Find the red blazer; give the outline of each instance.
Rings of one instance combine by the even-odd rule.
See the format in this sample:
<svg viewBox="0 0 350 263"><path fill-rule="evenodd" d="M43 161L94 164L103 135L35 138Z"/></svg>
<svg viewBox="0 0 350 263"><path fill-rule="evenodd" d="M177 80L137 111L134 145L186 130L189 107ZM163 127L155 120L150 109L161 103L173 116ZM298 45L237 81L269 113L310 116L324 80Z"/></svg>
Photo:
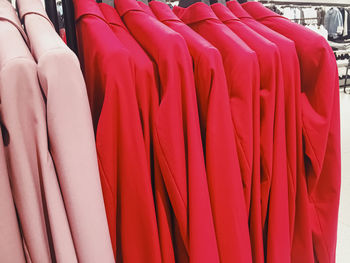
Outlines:
<svg viewBox="0 0 350 263"><path fill-rule="evenodd" d="M295 92L295 106L296 124L294 128L296 129L296 143L297 165L297 178L295 179L290 176L288 177L289 201L290 221L291 239L293 239L295 216L297 213L307 217L306 200L307 196L306 183L305 178L301 175L304 168L302 154L302 134L301 109L300 102L301 98L300 85L300 74L299 63L294 43L290 40L267 27L256 21L235 1L230 1L227 6L242 22L278 46L281 57L285 92L286 117L287 124L291 119L292 113L291 113L293 106L288 106L293 103L293 97L292 92ZM290 151L288 149L294 142L294 140L289 140L293 137L289 137L287 132L287 144L288 156L290 156ZM304 223L305 229L310 229L305 219L306 223ZM307 245L306 238L303 243L305 248ZM286 128L291 126L286 125ZM296 212L292 213L294 209Z"/></svg>
<svg viewBox="0 0 350 263"><path fill-rule="evenodd" d="M89 99L96 132L96 144L102 185L106 209L112 243L117 262L149 262L149 260L160 262L160 254L158 233L151 180L141 123L137 97L135 90L135 64L130 53L116 37L112 31L95 1L75 1L75 11L77 26L78 47L87 86Z"/></svg>
<svg viewBox="0 0 350 263"><path fill-rule="evenodd" d="M167 256L171 241L168 237L172 234L175 241L175 256L180 258L182 263L190 258L192 262L218 262L218 255L207 182L198 115L197 104L194 82L192 63L185 41L181 36L161 23L142 9L136 1L131 0L115 1L116 9L130 32L143 48L157 64L159 75L159 89L160 105L155 124L155 151L162 177L157 179L155 187L158 221L163 257ZM162 183L166 188L161 187ZM170 218L174 218L173 223Z"/></svg>
<svg viewBox="0 0 350 263"><path fill-rule="evenodd" d="M235 136L232 121L226 79L221 55L218 50L178 18L174 14L166 4L154 1L149 4L157 18L165 24L182 35L186 42L193 60L195 81L196 87L201 128L204 145L206 160L206 166L211 202L216 230L216 235L219 245L223 243L220 226L230 224L231 217L226 212L230 202L225 200L227 196L231 196L235 188L233 184L240 185L240 170L236 148ZM223 247L219 247L221 260L224 260L223 251Z"/></svg>
<svg viewBox="0 0 350 263"><path fill-rule="evenodd" d="M219 21L211 9L206 7L203 3L196 3L185 9L175 6L173 10L175 14L195 31L201 35L220 51L223 59L231 105L231 112L237 144L237 150L240 164L247 210L250 205L251 183L253 160L253 95L258 93L253 92L254 89L258 90L259 80L259 72L256 54L242 41ZM239 64L237 58L241 58Z"/></svg>
<svg viewBox="0 0 350 263"><path fill-rule="evenodd" d="M261 202L263 211L262 218L257 211L251 210L250 218L251 222L251 238L256 250L254 251L255 261L262 262L264 258L264 254L258 231L261 230L261 219L264 226L264 235L270 245L273 241L279 244L278 249L273 248L268 244L267 257L272 262L271 254L275 255L284 262L288 262L290 251L290 234L288 230L289 225L288 210L287 179L286 168L282 162L285 163L286 153L285 124L284 120L285 114L285 108L284 99L285 99L282 67L279 49L276 45L263 37L242 22L225 6L218 4L211 5L211 7L221 21L240 37L246 44L256 52L260 67L260 133L261 151L262 191L261 195L262 203L260 200L260 188L254 189L252 195L256 195L252 209L258 209ZM292 123L288 124L293 128L290 133L292 136L291 141L293 156L297 157L294 149L296 147L295 132L295 115L291 114L290 119ZM293 167L293 173L295 177L296 162L291 161L291 157L289 166ZM291 112L295 112L295 104L292 103L294 96L292 96L290 104L293 109ZM295 200L295 194L291 196L291 203L294 204ZM260 186L260 177L257 173L257 184ZM272 189L273 181L275 181L275 187ZM279 161L281 166L277 169ZM291 182L294 187L296 182ZM273 218L273 215L278 216L278 218ZM289 207L294 209L294 205Z"/></svg>
<svg viewBox="0 0 350 263"><path fill-rule="evenodd" d="M306 175L310 205L310 220L311 220L314 255L319 262L334 262L336 245L338 213L340 189L341 164L340 151L340 124L339 101L339 85L336 61L333 53L326 40L321 36L274 13L258 3L249 3L243 6L258 21L294 41L300 62L302 102L304 154ZM304 239L302 219L295 219L300 221L295 230L295 248L293 252L293 262L304 262L306 252L299 241ZM312 256L312 250L308 254Z"/></svg>
<svg viewBox="0 0 350 263"><path fill-rule="evenodd" d="M230 99L231 113L237 145L237 149L241 168L242 178L237 174L232 174L232 183L222 189L227 197L223 200L224 204L220 213L223 223L216 226L220 253L220 258L222 262L251 262L251 247L249 238L248 219L247 212L249 208L250 200L251 181L254 164L253 151L256 141L252 140L259 137L259 132L254 133L254 127L258 127L259 115L254 109L253 105L258 106L259 101L253 99L253 94L258 95L260 77L258 64L256 54L248 46L223 24L218 19L212 11L209 6L202 3L196 3L185 9L178 7L174 7L173 11L177 16L194 30L207 40L220 51L223 59L223 63L226 75ZM246 200L244 200L241 181L243 183Z"/></svg>

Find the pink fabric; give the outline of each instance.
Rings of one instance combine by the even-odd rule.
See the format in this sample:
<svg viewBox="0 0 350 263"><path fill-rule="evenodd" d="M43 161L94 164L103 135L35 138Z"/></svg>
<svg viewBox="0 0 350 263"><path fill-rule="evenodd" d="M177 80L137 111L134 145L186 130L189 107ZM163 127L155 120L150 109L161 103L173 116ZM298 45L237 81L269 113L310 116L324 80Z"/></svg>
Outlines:
<svg viewBox="0 0 350 263"><path fill-rule="evenodd" d="M44 10L40 0L22 0L17 2L20 16L23 20L31 45L31 51L38 64L38 77L46 100L47 122L48 135L51 153L54 161L68 219L75 250L78 262L114 262L113 254L108 229L97 162L92 122L85 85L78 59L68 48L56 33ZM56 242L54 242L55 251L62 255L61 262L75 262L74 254L65 253L71 250L60 246L66 242L57 231L57 244L59 251L56 251Z"/></svg>
<svg viewBox="0 0 350 263"><path fill-rule="evenodd" d="M6 36L6 41L0 41L0 86L1 108L1 118L8 135L5 150L13 196L21 226L27 261L32 262L51 262L55 258L60 262L77 262L73 244L63 202L54 167L48 148L45 105L37 77L37 66L22 37L26 38L14 9L7 1L2 1L0 8L1 25L0 30L1 36ZM61 237L61 242L57 243L57 236Z"/></svg>
<svg viewBox="0 0 350 263"><path fill-rule="evenodd" d="M5 263L17 262L18 263L24 263L26 262L18 223L14 204L9 180L8 175L4 152L3 138L8 142L8 136L7 132L4 127L4 132L3 136L0 128L0 234L0 262ZM0 29L1 27L2 22L0 22ZM1 119L0 121L0 127L1 125ZM1 111L1 105L0 108Z"/></svg>

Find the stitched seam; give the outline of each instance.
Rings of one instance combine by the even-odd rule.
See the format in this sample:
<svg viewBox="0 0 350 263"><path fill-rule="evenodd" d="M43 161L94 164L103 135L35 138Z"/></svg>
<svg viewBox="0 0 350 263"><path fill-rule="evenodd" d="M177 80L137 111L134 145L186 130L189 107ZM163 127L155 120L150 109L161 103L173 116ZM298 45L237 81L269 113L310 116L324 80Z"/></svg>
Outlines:
<svg viewBox="0 0 350 263"><path fill-rule="evenodd" d="M27 61L36 65L35 61L33 59L26 57L14 57L16 58L12 58L4 61L0 67L0 75L1 73L8 65L9 64L18 60L23 60Z"/></svg>
<svg viewBox="0 0 350 263"><path fill-rule="evenodd" d="M47 50L42 54L38 58L38 62L44 58L42 57L44 57L50 54L50 53L54 53L58 51L62 53L63 54L64 54L74 57L74 59L77 59L74 53L64 47L55 47L57 48L52 48L48 50Z"/></svg>
<svg viewBox="0 0 350 263"><path fill-rule="evenodd" d="M76 24L85 17L93 17L97 18L102 21L106 23L108 26L108 21L105 20L107 19L100 17L102 16L100 16L96 14L91 14L87 13L89 14L85 14L81 15L78 19L74 19L76 20Z"/></svg>
<svg viewBox="0 0 350 263"><path fill-rule="evenodd" d="M24 31L23 27L22 27L10 19L6 18L1 18L0 16L0 21L3 21L4 20L12 24L20 33L22 37L26 44L30 43L29 42L28 38Z"/></svg>
<svg viewBox="0 0 350 263"><path fill-rule="evenodd" d="M24 14L21 18L22 21L25 25L25 17L29 15L33 15L33 16L35 15L45 19L46 23L47 21L54 29L54 26L49 18L47 17L43 14L39 12L35 11L26 11L28 12Z"/></svg>
<svg viewBox="0 0 350 263"><path fill-rule="evenodd" d="M189 26L196 23L203 21L221 21L216 18L210 17L208 18L207 16L206 18L202 18L196 19L192 21L191 21L188 23L184 22Z"/></svg>
<svg viewBox="0 0 350 263"><path fill-rule="evenodd" d="M124 26L126 25L120 25L122 24L112 22L108 22L109 25L111 25L121 28L125 30L126 30L128 29Z"/></svg>

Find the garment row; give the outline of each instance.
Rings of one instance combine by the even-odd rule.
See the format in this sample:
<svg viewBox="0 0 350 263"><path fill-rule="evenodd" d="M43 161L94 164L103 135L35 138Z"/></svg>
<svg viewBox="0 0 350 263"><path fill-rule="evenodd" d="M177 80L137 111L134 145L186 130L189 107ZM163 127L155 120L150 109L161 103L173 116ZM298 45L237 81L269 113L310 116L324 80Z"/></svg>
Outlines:
<svg viewBox="0 0 350 263"><path fill-rule="evenodd" d="M84 80L77 60L54 32L39 0L32 1L20 0L17 8L26 30L26 35L12 7L4 3L0 16L5 32L19 43L33 64L28 76L35 82L13 82L13 76L27 67L10 42L0 44L13 51L14 65L9 61L4 65L12 71L0 71L5 80L0 83L5 162L3 166L8 168L6 208L12 211L6 222L11 225L11 247L0 254L9 257L20 248L23 252L20 262L227 262L334 262L340 185L339 93L338 74L334 55L324 38L301 26L293 23L255 2L240 4L235 1L208 6L203 3L196 3L186 8L176 7L171 10L165 3L152 1L149 5L131 0L115 0L116 8L90 0L74 0L79 57ZM31 91L20 100L16 92L23 84ZM28 36L34 61L25 43ZM23 154L26 166L17 157L16 152ZM16 105L14 111L7 113L4 108L12 109Z"/></svg>
<svg viewBox="0 0 350 263"><path fill-rule="evenodd" d="M345 8L341 8L333 7L335 8L330 8L325 15L324 21L326 29L328 30L328 39L333 41L337 41L341 42L350 38L350 11L349 7Z"/></svg>

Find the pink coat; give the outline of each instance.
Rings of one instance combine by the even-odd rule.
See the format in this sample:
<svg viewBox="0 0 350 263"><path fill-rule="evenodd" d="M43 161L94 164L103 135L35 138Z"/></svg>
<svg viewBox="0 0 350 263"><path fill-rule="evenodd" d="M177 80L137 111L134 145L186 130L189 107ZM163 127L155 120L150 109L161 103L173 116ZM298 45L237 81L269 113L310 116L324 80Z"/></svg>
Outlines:
<svg viewBox="0 0 350 263"><path fill-rule="evenodd" d="M5 37L7 41L0 41L0 87L1 109L1 120L8 134L5 151L13 198L22 230L23 241L27 262L51 262L52 258L58 255L52 244L57 245L58 235L62 241L60 251L65 252L70 255L69 259L75 259L66 262L76 262L73 242L71 237L70 230L60 189L57 179L55 168L48 148L45 103L37 76L37 66L26 45L27 39L19 20L12 6L6 1L0 0L0 16L3 21L0 25L0 35Z"/></svg>
<svg viewBox="0 0 350 263"><path fill-rule="evenodd" d="M4 137L6 142L8 138L7 132L4 128L4 134L3 136L0 128L0 234L0 262L5 263L17 262L18 263L26 263L25 259L21 236L18 223L10 185L6 164L4 152L4 147L2 139ZM0 21L2 20L0 17Z"/></svg>
<svg viewBox="0 0 350 263"><path fill-rule="evenodd" d="M38 76L46 102L47 126L50 151L54 162L61 191L78 262L114 262L113 254L108 229L98 168L93 129L90 111L85 84L77 57L64 43L54 29L44 10L40 0L22 0L17 2L20 16L25 25L26 31L31 44L30 46L32 54L37 62ZM75 262L66 258L62 257L61 262ZM67 256L66 250L60 250L61 255ZM59 243L65 241L58 238Z"/></svg>

